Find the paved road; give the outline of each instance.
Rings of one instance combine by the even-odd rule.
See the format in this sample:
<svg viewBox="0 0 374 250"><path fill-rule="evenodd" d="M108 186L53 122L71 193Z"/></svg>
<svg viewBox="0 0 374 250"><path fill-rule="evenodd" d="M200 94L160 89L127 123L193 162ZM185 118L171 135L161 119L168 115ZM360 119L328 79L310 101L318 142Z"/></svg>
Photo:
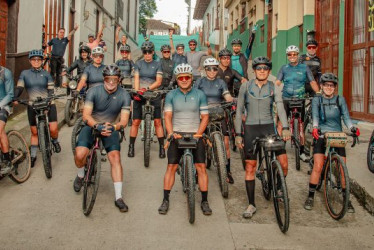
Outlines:
<svg viewBox="0 0 374 250"><path fill-rule="evenodd" d="M200 207L196 207L197 215L195 225L190 225L187 220L186 200L178 178L171 194L171 203L169 213L165 216L159 215L157 209L162 199L162 184L166 161L159 159L157 154L158 144L152 145L151 166L147 169L143 167L141 140L137 141L135 158L127 158L127 142L123 143L122 158L124 169L124 197L129 207L129 212L122 214L114 206L114 192L108 163L103 163L99 192L93 211L88 218L83 215L81 207L82 196L73 192L72 185L76 172L70 147L71 128L63 127L59 136L64 150L59 154L53 155L53 177L50 181L45 177L40 156L27 183L17 185L7 178L0 181L0 248L5 249L158 249L243 249L251 248L272 249L311 249L316 247L334 249L368 249L374 247L374 218L359 206L356 200L352 198L356 209L356 214L346 216L343 220L338 222L331 219L325 210L321 193L317 195L314 211L306 212L302 207L307 191L307 177L305 166L302 172L296 172L290 159L290 174L287 179L290 192L291 206L291 222L289 231L285 236L280 232L275 220L272 203L262 199L260 184L256 186L258 212L252 220L243 220L241 214L246 205L244 182L244 173L239 164L238 153L233 154L233 171L236 182L230 188L230 195L228 199L223 199L220 194L214 171L209 169L209 200L214 214L208 217L201 214ZM201 195L197 192L197 204Z"/></svg>

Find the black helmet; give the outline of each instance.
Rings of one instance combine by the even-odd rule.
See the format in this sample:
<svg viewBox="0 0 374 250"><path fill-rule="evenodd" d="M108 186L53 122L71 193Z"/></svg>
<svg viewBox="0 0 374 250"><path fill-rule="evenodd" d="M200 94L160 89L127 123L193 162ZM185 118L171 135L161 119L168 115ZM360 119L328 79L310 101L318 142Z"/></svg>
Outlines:
<svg viewBox="0 0 374 250"><path fill-rule="evenodd" d="M313 40L309 40L306 42L306 46L311 45L313 45L318 46L318 42L316 40L312 39Z"/></svg>
<svg viewBox="0 0 374 250"><path fill-rule="evenodd" d="M193 43L197 44L197 41L194 39L190 39L188 42L188 44Z"/></svg>
<svg viewBox="0 0 374 250"><path fill-rule="evenodd" d="M231 41L231 45L237 44L242 45L242 41L240 39L236 38Z"/></svg>
<svg viewBox="0 0 374 250"><path fill-rule="evenodd" d="M91 51L90 47L86 46L87 45L83 45L79 47L79 54L80 54L84 51L90 55Z"/></svg>
<svg viewBox="0 0 374 250"><path fill-rule="evenodd" d="M141 46L141 50L144 51L154 51L154 46L153 42L149 41L145 41Z"/></svg>
<svg viewBox="0 0 374 250"><path fill-rule="evenodd" d="M170 45L165 44L161 46L160 50L161 52L166 51L170 51L171 49Z"/></svg>
<svg viewBox="0 0 374 250"><path fill-rule="evenodd" d="M113 64L112 65L108 65L104 68L103 73L103 75L104 77L109 76L116 76L121 77L121 71L117 65Z"/></svg>
<svg viewBox="0 0 374 250"><path fill-rule="evenodd" d="M260 56L261 57L256 57L254 60L253 58L252 67L254 70L258 65L263 64L267 66L271 69L272 67L272 62L266 57Z"/></svg>
<svg viewBox="0 0 374 250"><path fill-rule="evenodd" d="M225 48L220 51L219 52L219 57L226 56L230 56L231 57L232 56L232 52L226 48Z"/></svg>
<svg viewBox="0 0 374 250"><path fill-rule="evenodd" d="M184 44L177 44L176 47L177 50L180 46L181 47L184 49L185 48Z"/></svg>
<svg viewBox="0 0 374 250"><path fill-rule="evenodd" d="M324 73L323 75L322 73L321 79L320 77L321 83L329 82L333 82L335 85L338 84L338 79L336 75L332 73Z"/></svg>
<svg viewBox="0 0 374 250"><path fill-rule="evenodd" d="M33 57L39 57L43 59L44 57L43 50L31 50L29 53L28 57L29 59Z"/></svg>
<svg viewBox="0 0 374 250"><path fill-rule="evenodd" d="M131 52L131 49L129 45L125 44L126 45L121 45L120 47L120 51L126 51Z"/></svg>

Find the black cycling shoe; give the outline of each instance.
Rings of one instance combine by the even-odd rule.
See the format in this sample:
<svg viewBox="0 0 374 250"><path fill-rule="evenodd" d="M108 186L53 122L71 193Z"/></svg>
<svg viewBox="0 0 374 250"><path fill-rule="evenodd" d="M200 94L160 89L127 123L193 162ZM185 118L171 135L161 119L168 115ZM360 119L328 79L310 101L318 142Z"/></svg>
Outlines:
<svg viewBox="0 0 374 250"><path fill-rule="evenodd" d="M78 176L77 175L74 181L73 186L75 192L79 192L81 189L83 185L83 178L81 178Z"/></svg>
<svg viewBox="0 0 374 250"><path fill-rule="evenodd" d="M166 157L165 150L162 144L162 147L160 144L159 154L159 158L163 159L164 158Z"/></svg>
<svg viewBox="0 0 374 250"><path fill-rule="evenodd" d="M168 210L169 206L169 201L168 201L164 199L161 205L158 209L159 214L166 214Z"/></svg>
<svg viewBox="0 0 374 250"><path fill-rule="evenodd" d="M350 200L348 203L347 212L350 213L355 213L355 210Z"/></svg>
<svg viewBox="0 0 374 250"><path fill-rule="evenodd" d="M115 201L115 206L119 208L120 212L126 212L128 211L128 207L125 203L122 198L120 198Z"/></svg>
<svg viewBox="0 0 374 250"><path fill-rule="evenodd" d="M212 210L209 206L209 205L208 201L202 201L201 204L201 208L204 215L210 215L212 214Z"/></svg>
<svg viewBox="0 0 374 250"><path fill-rule="evenodd" d="M135 152L134 148L134 144L129 144L128 158L129 157L134 157L134 150Z"/></svg>
<svg viewBox="0 0 374 250"><path fill-rule="evenodd" d="M60 153L61 151L61 147L58 141L53 141L52 139L52 145L53 143L54 150L56 153Z"/></svg>
<svg viewBox="0 0 374 250"><path fill-rule="evenodd" d="M308 210L312 210L314 203L314 199L309 197L308 196L307 200L306 200L304 205L304 209Z"/></svg>
<svg viewBox="0 0 374 250"><path fill-rule="evenodd" d="M234 180L232 176L231 172L227 172L227 182L231 184L234 184Z"/></svg>
<svg viewBox="0 0 374 250"><path fill-rule="evenodd" d="M32 169L35 165L36 159L38 158L34 157L32 157L30 158L31 162L31 167Z"/></svg>

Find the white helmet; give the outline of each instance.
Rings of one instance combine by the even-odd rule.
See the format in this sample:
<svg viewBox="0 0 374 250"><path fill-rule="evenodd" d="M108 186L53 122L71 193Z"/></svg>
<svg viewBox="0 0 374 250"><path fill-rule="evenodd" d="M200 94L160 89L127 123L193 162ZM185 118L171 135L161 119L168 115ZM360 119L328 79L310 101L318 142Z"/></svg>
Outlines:
<svg viewBox="0 0 374 250"><path fill-rule="evenodd" d="M298 47L294 45L289 45L291 46L288 46L286 50L286 54L288 54L290 52L294 52L299 53L299 48Z"/></svg>
<svg viewBox="0 0 374 250"><path fill-rule="evenodd" d="M218 66L219 64L219 62L214 58L211 57L206 59L205 60L203 64L204 67L211 66Z"/></svg>
<svg viewBox="0 0 374 250"><path fill-rule="evenodd" d="M191 66L188 64L183 63L178 65L177 65L174 70L174 75L178 76L180 74L191 74L192 76L192 70L193 70Z"/></svg>
<svg viewBox="0 0 374 250"><path fill-rule="evenodd" d="M96 54L100 54L103 55L104 53L103 48L99 47L95 47L92 51L91 55L92 53L92 55Z"/></svg>

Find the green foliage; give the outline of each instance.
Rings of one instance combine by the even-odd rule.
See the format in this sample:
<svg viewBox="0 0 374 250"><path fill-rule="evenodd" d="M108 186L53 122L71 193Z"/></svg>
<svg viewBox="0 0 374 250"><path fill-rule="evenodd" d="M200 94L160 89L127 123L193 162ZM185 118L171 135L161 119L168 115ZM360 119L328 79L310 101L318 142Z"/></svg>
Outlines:
<svg viewBox="0 0 374 250"><path fill-rule="evenodd" d="M141 33L145 32L146 28L147 18L152 18L157 11L157 7L156 2L155 0L140 0L139 13L139 32Z"/></svg>

